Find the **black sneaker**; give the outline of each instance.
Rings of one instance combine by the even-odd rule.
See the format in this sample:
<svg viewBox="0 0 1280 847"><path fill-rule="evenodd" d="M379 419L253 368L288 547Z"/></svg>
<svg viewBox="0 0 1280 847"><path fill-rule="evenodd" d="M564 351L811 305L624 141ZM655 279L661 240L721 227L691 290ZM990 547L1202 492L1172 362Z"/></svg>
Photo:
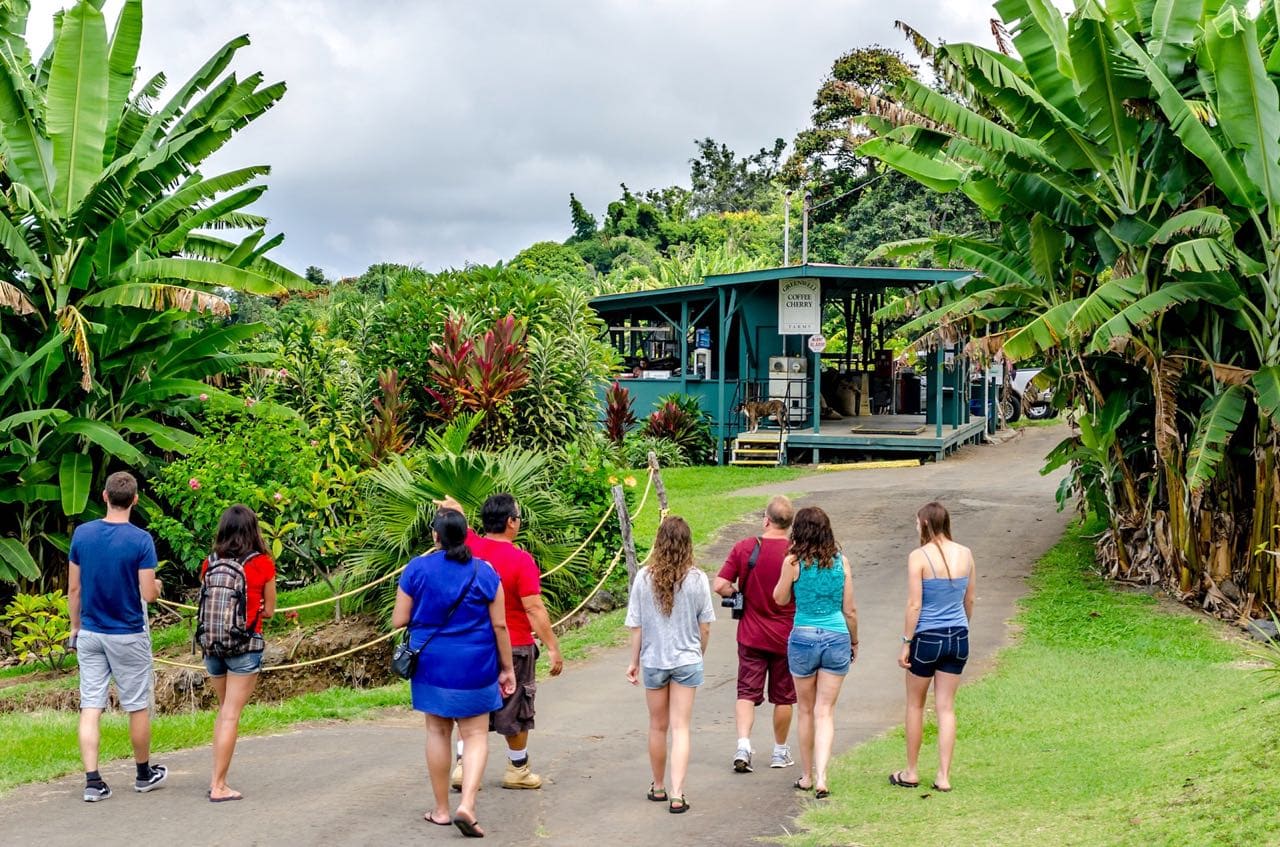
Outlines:
<svg viewBox="0 0 1280 847"><path fill-rule="evenodd" d="M152 765L150 768L151 773L149 779L135 779L135 791L142 793L147 793L161 786L165 781L167 777L167 767L159 765Z"/></svg>
<svg viewBox="0 0 1280 847"><path fill-rule="evenodd" d="M104 781L99 783L85 786L83 798L85 802L98 802L110 798L112 794L111 790Z"/></svg>

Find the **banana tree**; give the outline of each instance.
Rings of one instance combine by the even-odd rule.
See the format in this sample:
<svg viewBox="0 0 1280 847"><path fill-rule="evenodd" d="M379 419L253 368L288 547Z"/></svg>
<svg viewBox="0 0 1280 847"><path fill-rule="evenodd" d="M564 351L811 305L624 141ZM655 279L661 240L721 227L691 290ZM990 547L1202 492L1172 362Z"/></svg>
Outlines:
<svg viewBox="0 0 1280 847"><path fill-rule="evenodd" d="M946 89L942 92L908 79L887 98L863 97L875 137L859 150L939 191L962 191L1003 227L997 239L940 237L882 247L883 257L932 251L935 260L972 267L981 273L959 285L939 286L910 305L929 309L911 328L925 333L952 324L979 335L978 346L1011 356L1050 355L1074 381L1056 390L1075 398L1095 420L1110 399L1093 376L1102 362L1121 358L1149 376L1150 441L1162 490L1141 499L1166 501L1169 521L1147 521L1168 528L1166 567L1184 590L1195 589L1206 552L1202 505L1213 500L1252 517L1250 544L1239 556L1248 588L1261 598L1280 596L1280 583L1271 560L1255 551L1276 545L1275 454L1280 396L1280 104L1280 32L1276 4L1267 2L1254 18L1238 3L1215 0L1164 0L1154 3L1083 0L1065 17L1046 0L998 0L997 51L970 44L930 45L908 28ZM1252 443L1258 473L1249 486L1235 486L1231 446L1245 420L1256 420ZM1131 490L1142 473L1122 475L1118 483ZM1206 395L1198 415L1189 409L1196 395ZM1123 463L1128 451L1116 442L1115 459Z"/></svg>
<svg viewBox="0 0 1280 847"><path fill-rule="evenodd" d="M82 1L55 15L53 42L36 60L26 45L27 2L0 3L0 365L0 580L13 573L34 580L66 545L71 523L95 512L94 494L108 470L131 467L145 474L160 456L182 451L191 438L193 405L226 399L207 380L259 359L236 350L257 328L224 325L230 292L269 296L306 285L305 280L266 257L283 236L266 237L266 220L246 210L266 189L255 182L269 171L261 165L205 177L199 166L242 128L272 107L284 93L284 83L264 84L261 74L225 73L247 36L231 39L163 102L167 81L163 72L139 81L136 66L143 22L141 0L126 0L110 33L98 3Z"/></svg>

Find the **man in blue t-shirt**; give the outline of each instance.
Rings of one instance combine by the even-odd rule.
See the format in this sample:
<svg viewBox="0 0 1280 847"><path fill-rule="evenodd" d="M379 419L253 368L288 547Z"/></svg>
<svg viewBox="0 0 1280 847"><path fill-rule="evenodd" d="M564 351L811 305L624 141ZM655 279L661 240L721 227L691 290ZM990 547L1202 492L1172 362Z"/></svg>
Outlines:
<svg viewBox="0 0 1280 847"><path fill-rule="evenodd" d="M107 508L106 517L78 526L72 536L69 555L68 602L71 625L69 647L78 653L81 707L79 726L80 748L86 774L85 801L96 802L112 796L98 769L101 713L107 708L109 680L115 679L121 709L129 714L130 737L136 762L135 790L143 794L160 786L167 778L167 768L149 763L153 671L151 648L145 605L159 598L162 584L155 576L157 561L152 535L130 523L130 513L137 500L137 481L127 472L117 472L108 477L102 496Z"/></svg>

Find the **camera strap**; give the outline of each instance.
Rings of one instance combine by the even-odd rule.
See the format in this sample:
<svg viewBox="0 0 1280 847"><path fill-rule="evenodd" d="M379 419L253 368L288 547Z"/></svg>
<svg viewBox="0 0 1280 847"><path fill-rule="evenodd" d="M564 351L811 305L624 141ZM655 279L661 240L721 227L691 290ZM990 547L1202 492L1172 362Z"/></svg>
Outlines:
<svg viewBox="0 0 1280 847"><path fill-rule="evenodd" d="M747 580L757 563L762 547L763 538L759 536L755 540L755 545L747 561L747 569L741 580L741 588L745 602Z"/></svg>

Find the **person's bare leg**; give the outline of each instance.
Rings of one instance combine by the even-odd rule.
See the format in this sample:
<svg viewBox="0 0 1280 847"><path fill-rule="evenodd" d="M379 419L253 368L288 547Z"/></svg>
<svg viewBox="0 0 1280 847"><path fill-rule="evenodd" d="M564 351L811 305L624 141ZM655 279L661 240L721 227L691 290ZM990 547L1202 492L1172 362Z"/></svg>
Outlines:
<svg viewBox="0 0 1280 847"><path fill-rule="evenodd" d="M487 760L488 748L488 729L489 717L487 713L458 720L459 733L464 746L463 759L463 771L462 798L455 812L455 817L462 817L467 820L476 821L476 800L481 780Z"/></svg>
<svg viewBox="0 0 1280 847"><path fill-rule="evenodd" d="M100 732L100 718L103 710L95 708L85 708L80 710L78 734L80 751L85 772L90 773L98 770L99 760Z"/></svg>
<svg viewBox="0 0 1280 847"><path fill-rule="evenodd" d="M258 673L242 675L228 674L222 678L222 690L221 703L215 722L213 740L213 767L210 788L210 799L240 796L238 792L228 787L226 780L238 737L238 726L242 712L256 685Z"/></svg>
<svg viewBox="0 0 1280 847"><path fill-rule="evenodd" d="M906 686L906 714L905 729L907 749L907 768L899 774L902 780L908 782L918 782L918 757L922 741L925 704L931 678L917 676L906 670L905 674Z"/></svg>
<svg viewBox="0 0 1280 847"><path fill-rule="evenodd" d="M452 729L455 722L451 719L426 713L425 717L426 733L426 758L430 785L434 806L423 817L432 821L442 823L451 821L452 816L449 806L450 770L453 760Z"/></svg>
<svg viewBox="0 0 1280 847"><path fill-rule="evenodd" d="M735 719L738 738L750 738L754 722L755 705L751 700L737 699L735 705Z"/></svg>
<svg viewBox="0 0 1280 847"><path fill-rule="evenodd" d="M834 711L844 679L844 675L839 675L820 670L816 675L816 692L814 704L813 727L814 766L813 783L816 790L828 790L827 771L834 740Z"/></svg>
<svg viewBox="0 0 1280 847"><path fill-rule="evenodd" d="M696 688L674 683L668 686L670 694L670 704L669 715L671 734L671 799L683 797L690 756L690 731Z"/></svg>
<svg viewBox="0 0 1280 847"><path fill-rule="evenodd" d="M648 750L652 773L654 790L659 791L665 790L665 776L667 760L667 735L670 724L670 684L660 689L646 689L646 699L649 715Z"/></svg>
<svg viewBox="0 0 1280 847"><path fill-rule="evenodd" d="M150 708L144 708L129 713L129 733L135 761L140 762L149 762L149 756L151 735L150 716Z"/></svg>
<svg viewBox="0 0 1280 847"><path fill-rule="evenodd" d="M935 784L941 789L951 788L949 774L956 738L956 719L954 706L955 696L960 683L960 675L937 672L934 691L938 725L938 740L939 764Z"/></svg>
<svg viewBox="0 0 1280 847"><path fill-rule="evenodd" d="M796 711L801 769L801 774L798 780L802 787L807 789L813 787L814 743L814 705L816 693L816 675L803 678L797 676L794 680L797 697Z"/></svg>
<svg viewBox="0 0 1280 847"><path fill-rule="evenodd" d="M774 706L773 717L773 728L776 745L786 745L792 719L792 706L788 704L779 704Z"/></svg>

